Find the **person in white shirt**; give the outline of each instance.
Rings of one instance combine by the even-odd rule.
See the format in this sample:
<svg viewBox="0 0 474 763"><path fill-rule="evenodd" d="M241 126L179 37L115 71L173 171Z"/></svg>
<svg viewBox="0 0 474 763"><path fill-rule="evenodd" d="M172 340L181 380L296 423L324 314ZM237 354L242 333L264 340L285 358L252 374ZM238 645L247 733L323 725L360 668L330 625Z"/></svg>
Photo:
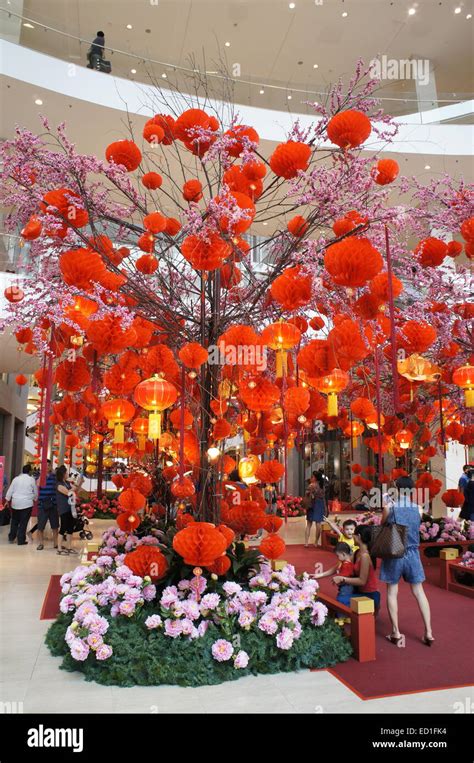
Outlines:
<svg viewBox="0 0 474 763"><path fill-rule="evenodd" d="M13 479L6 493L6 500L10 501L11 509L11 517L10 530L8 538L11 544L17 539L18 545L27 545L26 536L26 530L32 511L34 503L38 496L38 492L35 480L31 474L32 470L31 464L26 464L22 470L22 474Z"/></svg>

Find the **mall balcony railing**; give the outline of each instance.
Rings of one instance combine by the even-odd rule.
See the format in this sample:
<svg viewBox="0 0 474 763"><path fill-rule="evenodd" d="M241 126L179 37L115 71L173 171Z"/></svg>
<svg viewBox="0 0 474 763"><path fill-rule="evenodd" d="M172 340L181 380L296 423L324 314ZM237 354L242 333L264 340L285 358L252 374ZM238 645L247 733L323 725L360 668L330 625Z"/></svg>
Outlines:
<svg viewBox="0 0 474 763"><path fill-rule="evenodd" d="M233 64L225 60L225 56L218 53L219 59L206 64L191 59L187 67L111 47L106 44L103 57L112 61L112 75L135 81L139 84L154 84L163 91L188 92L237 104L300 114L313 114L310 103L325 100L327 89L306 79L292 82L270 79L264 81L242 70L239 77L231 75ZM16 27L20 45L62 60L67 67L87 67L87 56L92 40L71 34L37 18L32 18L27 15L15 13L8 7L0 7L0 36L12 40L11 28ZM395 89L393 79L381 85L376 95L382 102L385 110L394 116L417 114L416 123L432 122L429 112L440 107L465 103L473 98L472 93L437 93L435 101L431 95L423 99L416 91L416 80L407 77L399 89ZM460 108L443 120L458 124L473 124L472 110ZM2 34L2 17L5 29Z"/></svg>

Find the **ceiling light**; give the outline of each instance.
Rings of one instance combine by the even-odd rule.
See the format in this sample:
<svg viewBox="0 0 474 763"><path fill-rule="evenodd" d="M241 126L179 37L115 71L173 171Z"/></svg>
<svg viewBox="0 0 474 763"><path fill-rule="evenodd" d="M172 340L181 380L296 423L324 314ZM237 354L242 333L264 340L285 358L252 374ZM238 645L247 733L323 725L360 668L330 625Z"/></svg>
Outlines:
<svg viewBox="0 0 474 763"><path fill-rule="evenodd" d="M225 44L226 47L230 47L231 43L228 41L226 41Z"/></svg>
<svg viewBox="0 0 474 763"><path fill-rule="evenodd" d="M167 74L166 73L162 73L162 75L161 75L163 79L166 79L167 78Z"/></svg>
<svg viewBox="0 0 474 763"><path fill-rule="evenodd" d="M296 6L297 5L293 2L292 2L290 3L289 4L289 9L294 9Z"/></svg>
<svg viewBox="0 0 474 763"><path fill-rule="evenodd" d="M288 100L292 100L292 96L290 95L288 95L287 98Z"/></svg>
<svg viewBox="0 0 474 763"><path fill-rule="evenodd" d="M26 28L33 29L35 28L34 25L31 24L27 22L22 24Z"/></svg>
<svg viewBox="0 0 474 763"><path fill-rule="evenodd" d="M35 104L39 106L43 105L43 101L41 99L37 98L36 100L35 98Z"/></svg>
<svg viewBox="0 0 474 763"><path fill-rule="evenodd" d="M458 6L458 7L455 8L454 11L455 14L460 14L462 10L462 8Z"/></svg>
<svg viewBox="0 0 474 763"><path fill-rule="evenodd" d="M431 166L429 165L425 165L424 169L426 170L430 170L431 168Z"/></svg>
<svg viewBox="0 0 474 763"><path fill-rule="evenodd" d="M265 89L260 89L259 93L262 95L262 93L263 95L265 91L263 90Z"/></svg>
<svg viewBox="0 0 474 763"><path fill-rule="evenodd" d="M343 19L344 18L348 16L348 12L343 12L342 15Z"/></svg>
<svg viewBox="0 0 474 763"><path fill-rule="evenodd" d="M131 24L127 24L126 28L129 30L131 30L133 28Z"/></svg>
<svg viewBox="0 0 474 763"><path fill-rule="evenodd" d="M316 69L320 66L318 64L313 64L313 69Z"/></svg>
<svg viewBox="0 0 474 763"><path fill-rule="evenodd" d="M137 70L133 68L130 70L132 74L136 74L137 72Z"/></svg>
<svg viewBox="0 0 474 763"><path fill-rule="evenodd" d="M466 15L466 19L468 20L472 18L472 14L470 13Z"/></svg>
<svg viewBox="0 0 474 763"><path fill-rule="evenodd" d="M416 9L414 8L410 8L408 11L408 15L412 16L416 14Z"/></svg>
<svg viewBox="0 0 474 763"><path fill-rule="evenodd" d="M263 222L262 224L263 226L267 226L269 224L267 222Z"/></svg>

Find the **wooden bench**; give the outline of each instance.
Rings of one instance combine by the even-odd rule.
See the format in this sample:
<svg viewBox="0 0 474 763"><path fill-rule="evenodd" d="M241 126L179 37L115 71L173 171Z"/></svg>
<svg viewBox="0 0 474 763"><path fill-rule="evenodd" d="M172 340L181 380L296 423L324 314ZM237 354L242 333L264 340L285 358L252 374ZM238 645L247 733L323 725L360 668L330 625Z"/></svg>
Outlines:
<svg viewBox="0 0 474 763"><path fill-rule="evenodd" d="M454 554L457 553L457 549L450 547L441 552L439 563L440 575L439 584L443 589L463 595L474 599L474 569L460 565L460 558L453 558ZM459 582L456 578L456 573L461 573L469 575L472 579L473 585L469 586Z"/></svg>
<svg viewBox="0 0 474 763"><path fill-rule="evenodd" d="M351 606L349 607L339 602L335 599L319 591L317 592L318 600L325 604L328 608L336 613L342 613L346 617L350 617L350 637L355 659L361 662L375 661L376 657L375 634L375 619L374 604L373 600L368 597L355 597L351 599Z"/></svg>

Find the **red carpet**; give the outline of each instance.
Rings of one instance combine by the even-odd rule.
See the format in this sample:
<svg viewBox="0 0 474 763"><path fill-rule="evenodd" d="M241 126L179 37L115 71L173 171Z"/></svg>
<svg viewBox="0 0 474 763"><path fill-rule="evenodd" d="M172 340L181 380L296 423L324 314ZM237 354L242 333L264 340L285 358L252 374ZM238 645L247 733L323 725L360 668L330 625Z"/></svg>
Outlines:
<svg viewBox="0 0 474 763"><path fill-rule="evenodd" d="M55 619L60 612L59 607L61 592L60 580L61 576L59 575L52 575L48 587L44 600L40 616L41 620Z"/></svg>
<svg viewBox="0 0 474 763"><path fill-rule="evenodd" d="M461 595L447 592L429 582L437 579L438 571L430 567L425 591L430 603L435 643L430 649L422 644L423 627L416 603L407 584L402 581L399 587L399 609L400 627L406 638L406 648L398 648L386 641L385 637L391 630L386 607L385 584L381 583L382 606L376 622L377 643L377 658L375 662L360 663L352 659L328 670L364 700L409 693L470 686L474 683L474 667L470 642L474 627L474 602ZM285 559L296 567L298 574L304 571L313 572L315 563L321 562L325 570L334 564L334 553L289 544L285 552ZM335 588L330 578L323 578L320 582L322 591L335 598Z"/></svg>

